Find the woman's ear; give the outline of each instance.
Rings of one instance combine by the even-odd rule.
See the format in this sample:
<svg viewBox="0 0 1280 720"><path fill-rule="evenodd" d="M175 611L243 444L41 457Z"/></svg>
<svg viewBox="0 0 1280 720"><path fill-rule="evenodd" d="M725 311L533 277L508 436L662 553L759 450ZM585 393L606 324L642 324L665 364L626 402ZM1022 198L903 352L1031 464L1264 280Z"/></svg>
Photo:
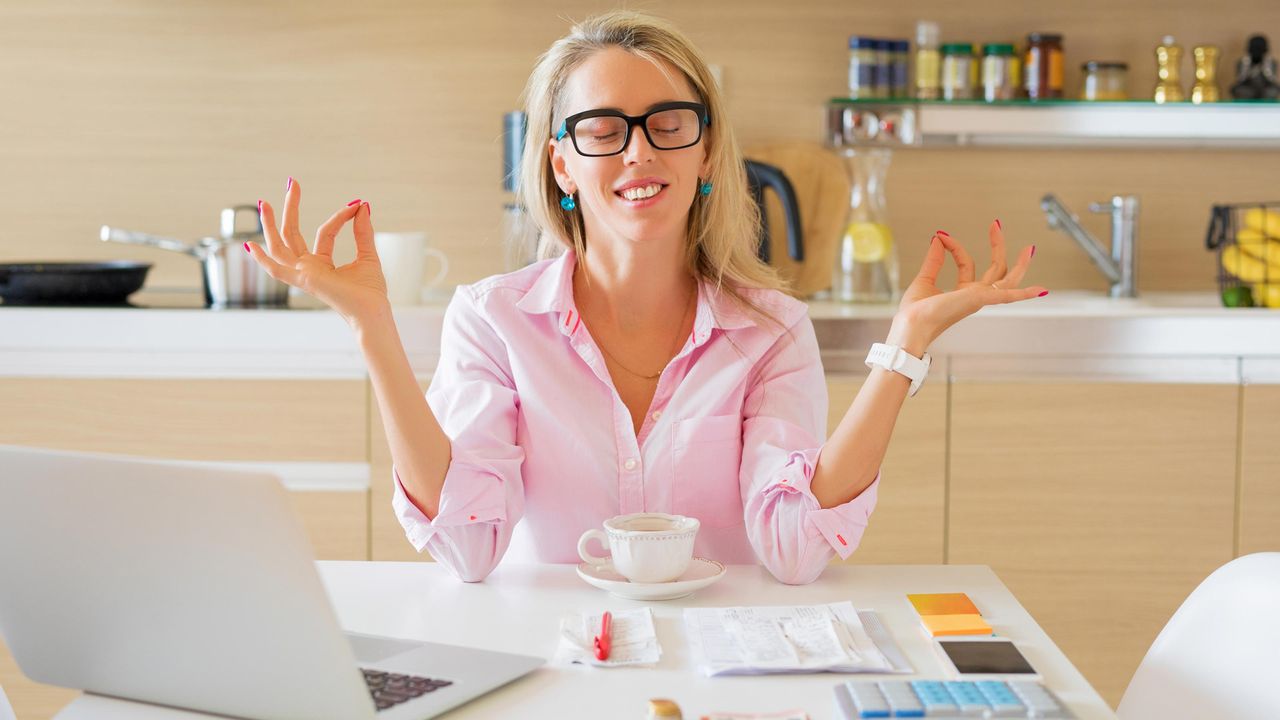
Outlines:
<svg viewBox="0 0 1280 720"><path fill-rule="evenodd" d="M558 185L565 194L570 194L576 191L575 186L569 173L567 172L565 156L560 153L558 141L553 140L548 140L548 154L554 175Z"/></svg>

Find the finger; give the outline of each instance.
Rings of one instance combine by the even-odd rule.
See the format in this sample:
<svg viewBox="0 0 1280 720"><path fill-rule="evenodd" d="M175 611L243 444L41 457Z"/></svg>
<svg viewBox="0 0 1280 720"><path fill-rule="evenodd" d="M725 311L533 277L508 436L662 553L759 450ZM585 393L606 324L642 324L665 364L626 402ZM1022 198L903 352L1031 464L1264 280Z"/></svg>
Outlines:
<svg viewBox="0 0 1280 720"><path fill-rule="evenodd" d="M917 278L925 280L932 284L936 285L938 275L945 262L946 252L938 236L934 235L930 241L930 245Z"/></svg>
<svg viewBox="0 0 1280 720"><path fill-rule="evenodd" d="M346 223L354 218L360 206L360 199L349 202L347 206L336 212L324 223L317 229L314 246L314 253L318 256L325 257L332 263L332 254L337 236Z"/></svg>
<svg viewBox="0 0 1280 720"><path fill-rule="evenodd" d="M303 255L306 251L306 244L300 230L299 217L299 212L301 197L300 184L290 176L285 198L284 221L282 228L282 238L286 245L292 250L295 255Z"/></svg>
<svg viewBox="0 0 1280 720"><path fill-rule="evenodd" d="M278 230L273 208L267 202L259 200L259 206L260 218L267 241L266 251L271 258L277 258L291 266L296 262L296 256L283 241Z"/></svg>
<svg viewBox="0 0 1280 720"><path fill-rule="evenodd" d="M989 227L989 240L991 248L992 258L991 264L984 274L982 280L983 284L991 284L1005 277L1008 270L1006 245L1000 221L998 219L993 221Z"/></svg>
<svg viewBox="0 0 1280 720"><path fill-rule="evenodd" d="M371 221L371 207L368 202L363 202L358 206L353 227L355 238L357 260L370 259L377 261L378 257L374 240L374 231Z"/></svg>
<svg viewBox="0 0 1280 720"><path fill-rule="evenodd" d="M1003 287L1010 288L1015 288L1019 286L1028 269L1032 258L1035 252L1035 246L1031 246L1022 250L1014 265L1005 276L1003 280L999 281L997 284Z"/></svg>
<svg viewBox="0 0 1280 720"><path fill-rule="evenodd" d="M1038 286L1016 289L999 289L988 286L980 289L983 305L1007 304L1042 297L1048 294L1048 289Z"/></svg>
<svg viewBox="0 0 1280 720"><path fill-rule="evenodd" d="M265 251L260 244L248 241L245 245L253 258L267 273L271 277L293 286L297 286L297 272L291 264L287 265L278 262Z"/></svg>
<svg viewBox="0 0 1280 720"><path fill-rule="evenodd" d="M958 282L963 283L973 282L975 278L975 267L972 259L960 244L943 231L939 230L936 235L942 242L944 246L954 256L958 269Z"/></svg>

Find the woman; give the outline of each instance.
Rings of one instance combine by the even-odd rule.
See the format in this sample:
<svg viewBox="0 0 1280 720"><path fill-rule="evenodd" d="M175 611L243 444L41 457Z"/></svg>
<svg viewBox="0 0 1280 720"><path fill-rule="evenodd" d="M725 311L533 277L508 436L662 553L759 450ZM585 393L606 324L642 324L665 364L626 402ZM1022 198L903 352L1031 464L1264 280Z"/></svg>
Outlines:
<svg viewBox="0 0 1280 720"><path fill-rule="evenodd" d="M949 326L986 305L1018 301L1046 294L1042 287L1018 289L1034 250L1027 247L1009 269L999 221L990 226L992 262L979 281L967 252L944 232L934 234L922 269L901 300L880 364L869 377L834 433L823 443L828 408L815 333L804 304L783 294L778 277L753 254L760 220L746 187L742 158L706 64L681 33L663 21L630 12L611 12L581 23L540 58L524 92L530 125L520 184L523 202L543 232L539 263L458 289L445 315L440 363L424 399L396 333L374 244L369 204L355 200L322 225L309 252L297 225L301 188L290 180L281 227L270 204L260 203L268 247L245 246L271 275L322 299L354 328L367 363L396 467L394 508L410 541L467 581L483 580L511 546L513 554L546 562L575 562L578 535L617 514L654 511L691 515L702 521L694 552L724 562L761 562L783 583L814 581L833 556L847 557L856 547L875 503L881 463L897 416L928 346ZM353 263L334 268L331 248L345 223L354 224L357 255ZM948 252L959 266L959 288L944 294L934 284Z"/></svg>

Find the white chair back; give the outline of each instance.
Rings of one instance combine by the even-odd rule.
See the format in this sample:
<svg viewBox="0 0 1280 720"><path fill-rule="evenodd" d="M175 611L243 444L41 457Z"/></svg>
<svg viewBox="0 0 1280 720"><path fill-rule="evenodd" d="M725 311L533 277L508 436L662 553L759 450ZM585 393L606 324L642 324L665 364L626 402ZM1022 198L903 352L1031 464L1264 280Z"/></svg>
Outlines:
<svg viewBox="0 0 1280 720"><path fill-rule="evenodd" d="M1151 718L1280 718L1280 695L1275 688L1280 677L1280 551L1241 556L1217 569L1194 590L1161 631L1136 671L1117 709L1121 720L1144 720Z"/></svg>
<svg viewBox="0 0 1280 720"><path fill-rule="evenodd" d="M0 687L0 720L16 720L16 716L8 700L2 687Z"/></svg>

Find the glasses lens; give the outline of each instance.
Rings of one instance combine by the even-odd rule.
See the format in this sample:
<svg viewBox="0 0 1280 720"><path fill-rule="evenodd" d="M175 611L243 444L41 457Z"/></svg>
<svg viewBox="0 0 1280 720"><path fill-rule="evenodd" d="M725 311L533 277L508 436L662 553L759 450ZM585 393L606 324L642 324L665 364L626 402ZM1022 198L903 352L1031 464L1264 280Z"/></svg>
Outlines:
<svg viewBox="0 0 1280 720"><path fill-rule="evenodd" d="M671 109L657 113L649 117L647 124L649 134L655 146L660 149L674 149L691 145L699 139L701 124L698 113L690 109Z"/></svg>
<svg viewBox="0 0 1280 720"><path fill-rule="evenodd" d="M621 150L626 137L627 123L624 119L613 116L588 117L577 122L574 131L575 144L581 153L589 155L608 155Z"/></svg>

